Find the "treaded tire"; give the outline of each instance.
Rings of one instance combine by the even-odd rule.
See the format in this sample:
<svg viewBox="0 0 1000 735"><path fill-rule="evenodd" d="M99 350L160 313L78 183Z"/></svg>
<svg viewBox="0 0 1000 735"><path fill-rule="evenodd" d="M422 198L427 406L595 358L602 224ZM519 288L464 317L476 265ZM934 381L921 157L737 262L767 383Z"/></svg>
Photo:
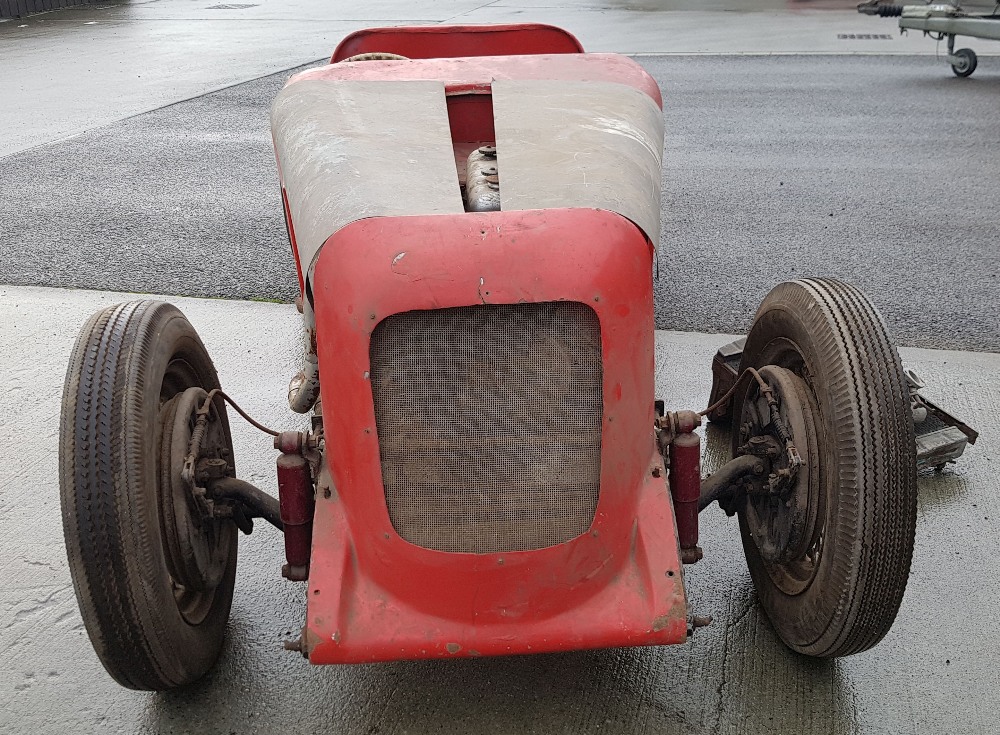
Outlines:
<svg viewBox="0 0 1000 735"><path fill-rule="evenodd" d="M965 78L971 76L975 71L978 64L978 60L977 56L973 50L968 48L963 48L955 51L955 56L963 60L958 65L952 64L953 73L960 78Z"/></svg>
<svg viewBox="0 0 1000 735"><path fill-rule="evenodd" d="M806 382L816 404L819 444L820 506L813 552L797 561L812 572L790 584L793 566L764 561L752 537L746 512L739 512L745 556L762 605L779 636L791 649L810 656L833 657L858 653L875 645L888 633L901 604L911 564L916 518L916 469L914 432L906 384L898 354L878 313L864 295L854 287L834 280L808 279L778 284L760 305L742 357L741 369L775 364L792 370ZM745 395L736 397L733 416L741 417Z"/></svg>
<svg viewBox="0 0 1000 735"><path fill-rule="evenodd" d="M217 373L197 333L177 308L163 302L139 301L110 307L93 315L83 327L72 352L64 389L60 429L60 489L65 540L74 587L88 634L103 665L117 682L132 689L163 690L194 682L213 665L220 651L232 601L236 564L236 534L227 530L226 543L231 547L219 585L204 592L195 624L184 618L165 556L159 493L161 421L174 404L167 402L188 387L199 386L207 390L218 387ZM225 440L232 446L223 410Z"/></svg>

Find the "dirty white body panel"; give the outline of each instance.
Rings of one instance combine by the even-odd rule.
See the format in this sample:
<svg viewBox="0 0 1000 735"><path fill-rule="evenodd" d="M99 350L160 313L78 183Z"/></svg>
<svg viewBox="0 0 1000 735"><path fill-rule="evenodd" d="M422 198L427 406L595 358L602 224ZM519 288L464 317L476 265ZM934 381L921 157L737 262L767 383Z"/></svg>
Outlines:
<svg viewBox="0 0 1000 735"><path fill-rule="evenodd" d="M324 242L348 223L369 217L464 213L453 153L443 83L430 81L372 82L304 80L284 87L272 105L271 122L275 148L288 200L303 274L309 273Z"/></svg>
<svg viewBox="0 0 1000 735"><path fill-rule="evenodd" d="M375 81L303 80L284 87L272 106L272 132L303 272L308 277L324 242L344 226L366 217L464 213L464 208L453 151L443 82L429 81ZM614 211L636 223L654 244L658 242L663 123L660 108L646 93L622 84L598 82L496 80L492 87L502 210L584 207Z"/></svg>
<svg viewBox="0 0 1000 735"><path fill-rule="evenodd" d="M636 223L654 245L659 242L661 169L663 138L663 116L658 106L649 96L630 86L603 82L527 81L495 81L492 86L502 210L578 207L590 207L616 212Z"/></svg>

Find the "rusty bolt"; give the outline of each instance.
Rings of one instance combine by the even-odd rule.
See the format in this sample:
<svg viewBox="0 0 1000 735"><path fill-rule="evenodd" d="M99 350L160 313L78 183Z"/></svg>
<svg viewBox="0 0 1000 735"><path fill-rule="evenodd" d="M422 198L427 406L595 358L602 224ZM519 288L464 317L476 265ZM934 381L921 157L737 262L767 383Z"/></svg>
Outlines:
<svg viewBox="0 0 1000 735"><path fill-rule="evenodd" d="M204 458L198 461L195 474L196 482L203 485L211 480L225 477L229 467L228 463L224 459Z"/></svg>

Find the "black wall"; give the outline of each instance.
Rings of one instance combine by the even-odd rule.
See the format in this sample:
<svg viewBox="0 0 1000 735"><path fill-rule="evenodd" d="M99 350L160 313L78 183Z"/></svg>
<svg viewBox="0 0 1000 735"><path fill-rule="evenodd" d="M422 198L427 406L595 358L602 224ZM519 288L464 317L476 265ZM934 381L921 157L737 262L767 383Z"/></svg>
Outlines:
<svg viewBox="0 0 1000 735"><path fill-rule="evenodd" d="M31 14L89 3L95 0L0 0L0 18L18 18Z"/></svg>

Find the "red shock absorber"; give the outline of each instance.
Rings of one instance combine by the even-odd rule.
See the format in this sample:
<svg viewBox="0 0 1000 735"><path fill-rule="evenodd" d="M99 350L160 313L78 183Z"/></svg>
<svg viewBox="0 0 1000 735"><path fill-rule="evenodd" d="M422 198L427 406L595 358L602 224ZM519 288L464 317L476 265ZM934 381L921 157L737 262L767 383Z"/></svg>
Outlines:
<svg viewBox="0 0 1000 735"><path fill-rule="evenodd" d="M277 460L277 471L279 494L280 514L284 530L285 553L287 562L282 569L282 575L291 581L303 581L308 579L311 551L312 529L315 506L314 488L308 461L299 453L281 453Z"/></svg>
<svg viewBox="0 0 1000 735"><path fill-rule="evenodd" d="M698 527L699 501L701 486L700 455L700 437L693 433L678 433L669 446L670 467L669 472L669 484L672 496L676 522L683 563L690 564L702 559L702 551L698 544L699 531Z"/></svg>

